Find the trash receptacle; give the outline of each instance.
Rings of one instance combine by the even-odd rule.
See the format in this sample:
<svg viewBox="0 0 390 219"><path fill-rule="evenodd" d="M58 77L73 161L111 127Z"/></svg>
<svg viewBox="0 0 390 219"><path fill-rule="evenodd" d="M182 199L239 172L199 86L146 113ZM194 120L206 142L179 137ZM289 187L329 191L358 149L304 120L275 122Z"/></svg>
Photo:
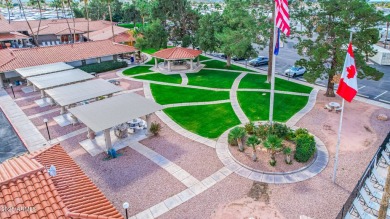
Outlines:
<svg viewBox="0 0 390 219"><path fill-rule="evenodd" d="M134 57L130 57L131 64L132 63L134 62Z"/></svg>

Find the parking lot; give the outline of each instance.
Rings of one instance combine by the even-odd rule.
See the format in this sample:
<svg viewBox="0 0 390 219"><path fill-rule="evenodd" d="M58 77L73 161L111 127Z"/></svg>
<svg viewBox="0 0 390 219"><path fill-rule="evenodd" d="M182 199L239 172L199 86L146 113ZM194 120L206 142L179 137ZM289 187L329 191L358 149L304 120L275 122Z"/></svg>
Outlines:
<svg viewBox="0 0 390 219"><path fill-rule="evenodd" d="M385 103L390 104L390 66L383 66L373 63L369 64L375 68L384 73L384 76L378 81L363 79L358 79L358 95L367 98ZM285 43L283 48L280 49L279 54L276 59L276 73L284 76L284 71L288 69L293 66L296 60L300 59L300 57L297 53L297 50L293 48L296 42L297 41L292 40L291 42ZM268 57L268 46L265 49L259 52L259 56L264 56ZM327 83L327 80L320 80L320 79L316 81L316 84L325 87ZM255 67L262 70L268 70L268 66L264 65L265 66ZM303 77L298 77L294 80L304 80ZM245 64L245 61L238 61L238 63Z"/></svg>

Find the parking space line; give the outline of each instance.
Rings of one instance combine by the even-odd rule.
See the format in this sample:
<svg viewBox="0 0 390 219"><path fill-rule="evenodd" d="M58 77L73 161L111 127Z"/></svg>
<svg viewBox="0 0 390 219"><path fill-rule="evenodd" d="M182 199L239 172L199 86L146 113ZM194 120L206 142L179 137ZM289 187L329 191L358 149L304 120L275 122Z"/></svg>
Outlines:
<svg viewBox="0 0 390 219"><path fill-rule="evenodd" d="M369 98L369 96L361 94L358 93L357 95L362 97Z"/></svg>
<svg viewBox="0 0 390 219"><path fill-rule="evenodd" d="M390 101L386 101L386 100L379 99L379 101L390 104Z"/></svg>
<svg viewBox="0 0 390 219"><path fill-rule="evenodd" d="M379 97L388 92L389 91L386 91L382 93L373 98L374 99L378 98Z"/></svg>
<svg viewBox="0 0 390 219"><path fill-rule="evenodd" d="M365 88L367 86L360 86L362 87L358 88L358 90Z"/></svg>

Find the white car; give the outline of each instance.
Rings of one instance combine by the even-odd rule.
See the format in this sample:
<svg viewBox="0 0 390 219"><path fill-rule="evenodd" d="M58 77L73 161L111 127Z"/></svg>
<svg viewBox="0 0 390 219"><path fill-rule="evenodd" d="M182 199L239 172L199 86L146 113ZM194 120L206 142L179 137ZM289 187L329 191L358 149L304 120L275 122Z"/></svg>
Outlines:
<svg viewBox="0 0 390 219"><path fill-rule="evenodd" d="M294 77L303 75L306 71L306 68L304 67L296 66L292 66L291 68L286 70L285 73L286 76L290 77Z"/></svg>

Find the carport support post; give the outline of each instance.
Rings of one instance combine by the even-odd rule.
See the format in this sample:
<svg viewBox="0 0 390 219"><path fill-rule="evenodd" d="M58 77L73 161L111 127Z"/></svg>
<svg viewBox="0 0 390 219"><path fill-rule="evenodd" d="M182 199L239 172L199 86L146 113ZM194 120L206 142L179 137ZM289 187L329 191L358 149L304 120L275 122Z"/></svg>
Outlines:
<svg viewBox="0 0 390 219"><path fill-rule="evenodd" d="M27 78L26 80L27 82L27 86L31 86L32 84Z"/></svg>
<svg viewBox="0 0 390 219"><path fill-rule="evenodd" d="M37 91L37 88L34 84L33 86L33 90L34 92Z"/></svg>
<svg viewBox="0 0 390 219"><path fill-rule="evenodd" d="M61 115L66 113L66 109L65 106L61 106L60 115L61 113Z"/></svg>
<svg viewBox="0 0 390 219"><path fill-rule="evenodd" d="M95 133L96 132L92 131L93 130L88 127L87 132L88 130L88 136L86 136L90 139L95 139Z"/></svg>
<svg viewBox="0 0 390 219"><path fill-rule="evenodd" d="M150 134L151 119L151 114L147 114L146 116L147 130L146 135L150 135L151 133Z"/></svg>
<svg viewBox="0 0 390 219"><path fill-rule="evenodd" d="M110 132L110 129L108 129L104 130L105 141L107 150L108 153L108 149L109 151L112 147Z"/></svg>
<svg viewBox="0 0 390 219"><path fill-rule="evenodd" d="M41 98L44 98L45 96L44 90L41 90Z"/></svg>

